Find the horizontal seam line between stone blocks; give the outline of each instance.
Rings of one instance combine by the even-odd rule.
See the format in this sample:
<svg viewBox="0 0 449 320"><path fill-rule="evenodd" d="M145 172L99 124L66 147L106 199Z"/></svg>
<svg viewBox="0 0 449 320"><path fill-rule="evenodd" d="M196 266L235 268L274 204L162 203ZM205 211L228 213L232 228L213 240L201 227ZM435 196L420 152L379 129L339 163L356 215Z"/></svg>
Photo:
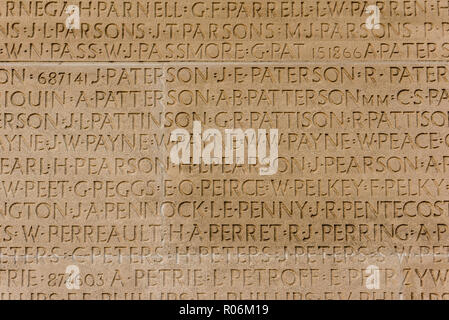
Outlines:
<svg viewBox="0 0 449 320"><path fill-rule="evenodd" d="M305 64L309 65L326 64L357 64L361 65L370 64L384 65L401 63L402 64L449 64L449 60L411 60L367 61L315 61L305 60L303 61L294 60L290 61L147 61L97 61L0 61L0 63L10 65L31 65L29 66L38 65L75 65L96 66L100 65L111 66L115 64L122 65L171 65L175 64L180 65L196 65L203 64L218 65L222 64L231 65L263 65L267 64L280 65Z"/></svg>

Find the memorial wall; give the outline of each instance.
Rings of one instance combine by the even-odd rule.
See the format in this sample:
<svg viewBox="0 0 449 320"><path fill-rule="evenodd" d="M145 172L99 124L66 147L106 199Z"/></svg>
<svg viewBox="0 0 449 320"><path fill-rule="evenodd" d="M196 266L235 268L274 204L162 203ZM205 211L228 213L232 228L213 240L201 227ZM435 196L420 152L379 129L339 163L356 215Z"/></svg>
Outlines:
<svg viewBox="0 0 449 320"><path fill-rule="evenodd" d="M388 1L336 0L271 1L181 0L153 1L17 1L0 0L0 300L70 300L204 300L306 300L449 299L449 0Z"/></svg>

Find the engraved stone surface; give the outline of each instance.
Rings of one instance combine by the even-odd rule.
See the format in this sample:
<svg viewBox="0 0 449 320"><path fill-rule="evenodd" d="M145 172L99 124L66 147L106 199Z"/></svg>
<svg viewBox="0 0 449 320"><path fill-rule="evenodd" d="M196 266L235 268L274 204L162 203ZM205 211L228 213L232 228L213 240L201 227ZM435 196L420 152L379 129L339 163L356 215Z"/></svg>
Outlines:
<svg viewBox="0 0 449 320"><path fill-rule="evenodd" d="M448 299L449 218L449 108L449 1L369 1L355 0L253 1L197 0L138 1L4 1L0 2L0 202L0 299L300 299Z"/></svg>

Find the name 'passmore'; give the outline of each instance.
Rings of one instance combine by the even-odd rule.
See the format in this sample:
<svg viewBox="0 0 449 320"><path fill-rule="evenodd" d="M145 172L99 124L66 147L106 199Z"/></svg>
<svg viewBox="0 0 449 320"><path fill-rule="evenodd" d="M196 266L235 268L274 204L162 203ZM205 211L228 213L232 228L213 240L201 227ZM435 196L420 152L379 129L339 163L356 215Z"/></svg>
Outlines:
<svg viewBox="0 0 449 320"><path fill-rule="evenodd" d="M200 121L194 121L192 134L184 129L176 129L171 132L170 141L175 143L170 152L170 159L173 164L220 164L234 164L234 149L235 151L235 164L245 164L245 152L246 150L248 164L259 164L263 167L259 168L259 175L272 175L278 172L278 150L279 138L278 129L270 129L268 134L266 129L258 129L257 132L253 129L224 129L224 141L222 132L217 129L208 129L203 132ZM224 158L223 155L223 146L224 148Z"/></svg>

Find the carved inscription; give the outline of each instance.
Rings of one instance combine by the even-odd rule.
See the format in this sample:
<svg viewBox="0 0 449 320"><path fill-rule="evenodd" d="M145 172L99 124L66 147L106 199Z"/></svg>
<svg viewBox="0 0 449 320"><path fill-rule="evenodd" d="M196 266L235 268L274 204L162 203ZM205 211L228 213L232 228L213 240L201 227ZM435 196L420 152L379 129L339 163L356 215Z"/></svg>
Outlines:
<svg viewBox="0 0 449 320"><path fill-rule="evenodd" d="M130 299L282 299L286 300L449 299L449 1L436 0L226 1L167 0L163 1L98 1L4 0L0 2L0 259L0 299Z"/></svg>

